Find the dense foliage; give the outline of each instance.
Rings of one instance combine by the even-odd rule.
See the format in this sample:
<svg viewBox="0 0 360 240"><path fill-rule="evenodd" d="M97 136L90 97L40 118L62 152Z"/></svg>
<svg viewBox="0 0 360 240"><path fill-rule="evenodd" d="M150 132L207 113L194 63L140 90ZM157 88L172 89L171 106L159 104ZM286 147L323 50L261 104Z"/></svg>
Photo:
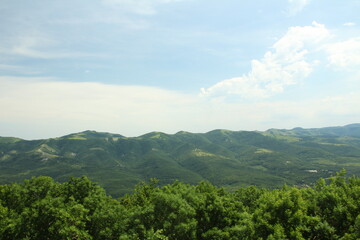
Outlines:
<svg viewBox="0 0 360 240"><path fill-rule="evenodd" d="M280 189L271 190L252 186L240 188L234 192L230 192L206 182L202 182L196 185L189 185L179 182L161 187L157 186L157 180L152 179L148 184L138 184L133 193L117 199L107 196L102 188L85 177L73 178L63 183L55 182L51 177L34 177L21 183L16 183L0 186L0 239L168 239L270 239L360 239L360 177L347 177L341 172L327 180L321 179L312 187L302 189L286 186Z"/></svg>

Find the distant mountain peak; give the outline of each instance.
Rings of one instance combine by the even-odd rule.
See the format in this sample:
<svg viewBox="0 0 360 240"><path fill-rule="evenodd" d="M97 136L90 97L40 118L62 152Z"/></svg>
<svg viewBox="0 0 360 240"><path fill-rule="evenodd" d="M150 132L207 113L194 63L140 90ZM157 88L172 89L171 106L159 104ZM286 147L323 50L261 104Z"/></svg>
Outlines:
<svg viewBox="0 0 360 240"><path fill-rule="evenodd" d="M284 129L273 129L273 128L266 131L264 132L266 133L275 134L273 135L298 136L317 136L321 135L326 136L343 136L356 137L360 137L360 124L358 123L353 123L355 124L351 124L343 126L324 127L322 128L305 128L297 127L290 130Z"/></svg>
<svg viewBox="0 0 360 240"><path fill-rule="evenodd" d="M62 137L63 138L80 140L84 140L94 138L103 138L122 137L120 138L125 137L119 134L115 134L106 132L99 132L92 130L87 130L77 133L70 134Z"/></svg>

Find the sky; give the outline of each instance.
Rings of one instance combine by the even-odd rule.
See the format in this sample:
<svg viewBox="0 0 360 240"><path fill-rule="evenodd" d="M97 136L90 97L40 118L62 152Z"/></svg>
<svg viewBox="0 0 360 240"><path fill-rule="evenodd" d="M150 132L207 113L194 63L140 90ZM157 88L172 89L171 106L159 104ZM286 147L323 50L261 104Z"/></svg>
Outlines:
<svg viewBox="0 0 360 240"><path fill-rule="evenodd" d="M116 133L131 137L155 131L173 134L179 131L206 132L214 129L245 130L265 130L271 128L290 129L296 127L312 128L343 125L360 122L360 12L360 1L356 0L253 0L249 1L227 0L64 0L42 1L0 0L0 136L10 136L31 139L51 138L86 130Z"/></svg>

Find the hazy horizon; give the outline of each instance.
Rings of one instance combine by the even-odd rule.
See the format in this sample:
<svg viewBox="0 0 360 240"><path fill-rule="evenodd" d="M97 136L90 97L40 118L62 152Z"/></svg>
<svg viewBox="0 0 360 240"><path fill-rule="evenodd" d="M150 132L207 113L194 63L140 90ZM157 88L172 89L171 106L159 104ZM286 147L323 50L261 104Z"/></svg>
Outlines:
<svg viewBox="0 0 360 240"><path fill-rule="evenodd" d="M18 138L29 141L36 140L59 138L74 134L82 133L87 131L101 133L107 133L111 134L120 135L127 138L135 138L140 137L147 134L154 133L163 133L169 135L174 135L181 132L186 132L194 134L202 134L213 131L219 130L232 131L236 132L237 131L245 131L264 132L272 129L285 130L292 130L297 128L308 129L330 128L335 127L344 127L349 125L360 124L360 123L350 123L345 125L339 126L325 126L313 128L312 127L306 128L299 126L291 128L272 128L260 130L258 129L252 129L254 130L248 129L249 130L237 129L233 130L227 129L212 129L208 131L202 132L190 132L181 130L174 132L170 132L156 131L156 130L149 132L142 133L138 135L134 135L130 136L117 132L107 132L99 131L92 129L87 129L74 132L70 132L62 135L60 136L51 136L44 138L23 138L16 136L0 136L1 137L11 137Z"/></svg>

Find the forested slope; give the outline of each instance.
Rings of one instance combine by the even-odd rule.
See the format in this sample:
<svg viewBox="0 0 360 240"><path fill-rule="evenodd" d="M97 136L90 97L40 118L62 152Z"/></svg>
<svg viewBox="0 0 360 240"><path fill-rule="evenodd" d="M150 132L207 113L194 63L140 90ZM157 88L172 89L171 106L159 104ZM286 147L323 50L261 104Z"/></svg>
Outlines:
<svg viewBox="0 0 360 240"><path fill-rule="evenodd" d="M159 179L161 185L169 184L177 180L193 184L206 179L216 186L222 186L228 189L234 189L240 186L254 185L273 188L280 187L284 184L305 186L313 184L320 177L328 177L335 172L345 168L350 174L360 175L360 124L352 124L347 126L315 129L306 129L296 128L291 130L271 129L264 132L216 130L206 133L198 133L180 132L171 135L159 132L153 132L137 137L125 137L119 134L103 133L88 131L72 134L58 138L28 141L16 138L5 137L0 139L0 183L10 183L16 181L20 181L33 176L50 176L59 181L65 181L71 176L79 177L85 175L91 179L100 183L111 195L116 196L131 192L134 186L139 182L155 177Z"/></svg>

